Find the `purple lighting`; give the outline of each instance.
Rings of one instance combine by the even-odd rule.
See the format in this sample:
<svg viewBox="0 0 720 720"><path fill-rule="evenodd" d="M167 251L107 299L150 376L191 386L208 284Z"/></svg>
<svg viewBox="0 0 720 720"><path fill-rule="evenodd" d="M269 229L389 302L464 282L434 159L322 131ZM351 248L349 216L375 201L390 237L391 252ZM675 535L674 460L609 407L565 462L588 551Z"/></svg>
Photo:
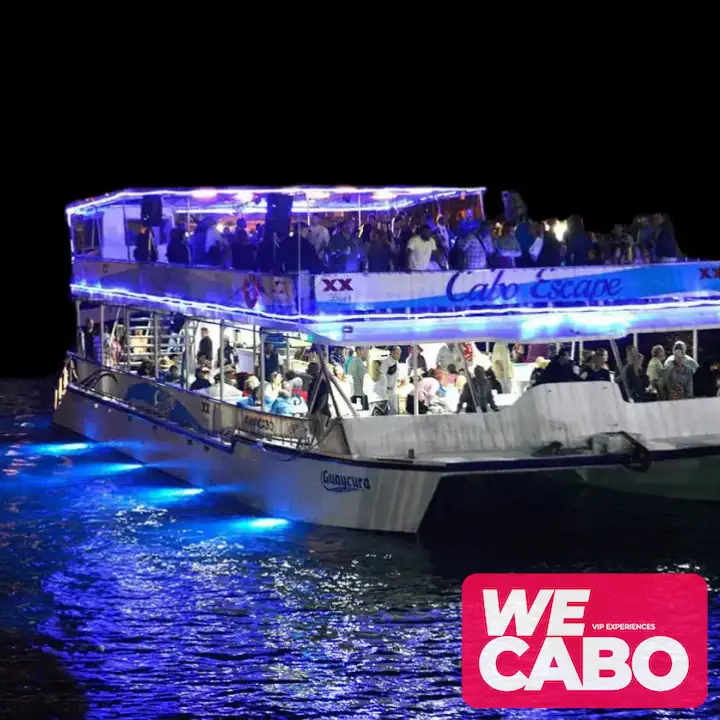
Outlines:
<svg viewBox="0 0 720 720"><path fill-rule="evenodd" d="M328 212L355 211L359 205L368 210L378 210L389 209L389 201L393 198L392 206L397 208L445 198L458 197L464 194L482 194L487 190L483 187L363 187L337 186L327 187L244 188L240 187L228 188L164 189L148 190L128 189L71 204L66 209L66 215L81 214L114 204L140 199L145 196L163 196L169 200L175 199L184 200L189 198L202 199L209 199L226 197L229 207L233 207L232 203L251 202L254 196L275 193L304 197L310 200L328 200L332 195L341 196L345 195L356 196L369 195L374 198L365 202L339 204L341 197L336 198L335 204L329 202L327 207L338 208L333 210L324 210L322 205L311 208L318 212ZM377 200L382 200L385 204L376 208ZM176 210L183 210L182 203L177 203Z"/></svg>
<svg viewBox="0 0 720 720"><path fill-rule="evenodd" d="M475 310L404 313L360 314L312 315L295 313L281 314L249 309L237 306L231 306L139 293L124 289L105 289L98 285L93 287L85 284L72 283L70 289L74 292L86 293L116 301L124 299L150 302L215 313L241 314L285 322L296 321L332 323L333 322L371 321L375 318L385 321L390 320L449 320L490 316L541 315L551 317L555 315L567 315L570 308L538 308L534 307L494 308ZM653 312L664 309L707 308L717 308L720 313L720 300L688 300L684 301L620 305L609 307L586 307L572 308L571 312L579 317L583 315L603 315L627 312Z"/></svg>

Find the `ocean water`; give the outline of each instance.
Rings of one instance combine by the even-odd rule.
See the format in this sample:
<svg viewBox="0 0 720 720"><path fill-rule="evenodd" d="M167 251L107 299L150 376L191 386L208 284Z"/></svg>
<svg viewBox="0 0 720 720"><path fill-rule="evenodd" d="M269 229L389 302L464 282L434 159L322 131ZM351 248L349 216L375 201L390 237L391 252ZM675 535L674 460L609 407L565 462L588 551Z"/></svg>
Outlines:
<svg viewBox="0 0 720 720"><path fill-rule="evenodd" d="M50 426L48 417L35 416L5 423L0 436L0 716L19 719L44 717L137 720L240 718L711 718L720 714L720 548L717 510L710 506L667 504L636 522L627 514L618 522L621 500L581 492L569 500L573 524L555 516L555 499L539 500L533 531L492 510L461 538L392 536L321 528L253 516L233 498L197 491L104 448L65 435ZM460 597L462 580L475 571L699 571L711 587L710 694L703 708L681 711L475 711L463 704L460 682Z"/></svg>

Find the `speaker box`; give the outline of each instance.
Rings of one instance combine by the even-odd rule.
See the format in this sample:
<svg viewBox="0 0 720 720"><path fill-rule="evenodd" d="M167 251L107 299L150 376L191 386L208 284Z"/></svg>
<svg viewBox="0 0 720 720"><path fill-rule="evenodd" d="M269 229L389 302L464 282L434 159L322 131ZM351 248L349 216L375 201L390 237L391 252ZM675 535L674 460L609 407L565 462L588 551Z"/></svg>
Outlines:
<svg viewBox="0 0 720 720"><path fill-rule="evenodd" d="M267 196L267 208L265 234L267 237L268 232L276 232L280 241L289 235L290 231L293 197L289 195L285 195L276 193L272 193Z"/></svg>
<svg viewBox="0 0 720 720"><path fill-rule="evenodd" d="M142 197L141 212L141 219L151 227L158 227L162 225L162 196L150 195Z"/></svg>

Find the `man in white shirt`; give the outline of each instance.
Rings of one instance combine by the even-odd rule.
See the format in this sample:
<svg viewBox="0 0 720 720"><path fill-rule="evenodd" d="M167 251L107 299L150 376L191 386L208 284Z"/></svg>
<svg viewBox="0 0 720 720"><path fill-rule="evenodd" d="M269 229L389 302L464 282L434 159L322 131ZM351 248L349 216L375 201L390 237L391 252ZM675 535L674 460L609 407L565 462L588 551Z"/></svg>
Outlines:
<svg viewBox="0 0 720 720"><path fill-rule="evenodd" d="M407 245L408 261L408 268L412 271L425 271L430 269L432 259L437 250L435 239L432 236L430 228L426 225L420 228L419 233L410 238Z"/></svg>
<svg viewBox="0 0 720 720"><path fill-rule="evenodd" d="M330 238L329 231L320 221L319 217L315 214L310 217L309 239L316 251L320 259L325 263L325 254Z"/></svg>
<svg viewBox="0 0 720 720"><path fill-rule="evenodd" d="M237 388L232 378L232 368L227 367L224 376L224 383L222 387L223 401L227 401L233 403L240 399L243 395L242 391ZM200 390L198 394L204 394L215 399L220 399L221 384L217 383L206 389Z"/></svg>
<svg viewBox="0 0 720 720"><path fill-rule="evenodd" d="M382 361L382 372L387 378L387 397L391 413L398 414L398 400L397 396L398 378L398 362L401 355L401 348L396 346L391 349L391 354Z"/></svg>
<svg viewBox="0 0 720 720"><path fill-rule="evenodd" d="M675 361L674 354L676 350L681 350L683 354L682 363L695 373L699 366L696 360L686 353L686 344L682 341L677 341L673 346L673 351L665 362L665 370L669 369Z"/></svg>

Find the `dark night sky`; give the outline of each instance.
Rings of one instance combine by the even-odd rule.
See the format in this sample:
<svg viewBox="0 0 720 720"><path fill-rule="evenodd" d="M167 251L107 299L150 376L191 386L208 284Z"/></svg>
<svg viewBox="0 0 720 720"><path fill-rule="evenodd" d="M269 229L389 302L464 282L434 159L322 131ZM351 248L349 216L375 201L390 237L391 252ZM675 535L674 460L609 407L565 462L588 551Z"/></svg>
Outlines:
<svg viewBox="0 0 720 720"><path fill-rule="evenodd" d="M546 137L529 139L514 131L453 148L453 134L440 134L430 143L393 133L393 142L347 131L320 140L295 128L293 143L285 139L266 144L266 136L254 135L247 141L238 140L244 134L226 122L222 134L196 131L172 134L164 127L160 142L137 135L120 144L107 128L63 138L43 156L46 163L42 201L21 215L23 226L33 228L26 242L17 242L2 270L11 306L22 310L22 315L9 315L18 325L14 339L4 338L0 378L54 374L73 335L73 312L68 293L69 270L68 243L62 208L71 201L126 187L323 184L385 185L398 184L437 185L486 185L488 214L501 213L500 190L518 189L535 219L582 214L589 229L608 231L615 222L629 223L637 212L668 211L676 225L681 246L689 255L718 258L717 242L699 222L704 204L714 200L707 192L693 199L687 156L674 157L665 143L660 154L650 135L642 144L603 135L600 142L588 129L571 144ZM402 140L415 149L408 151L398 143Z"/></svg>

